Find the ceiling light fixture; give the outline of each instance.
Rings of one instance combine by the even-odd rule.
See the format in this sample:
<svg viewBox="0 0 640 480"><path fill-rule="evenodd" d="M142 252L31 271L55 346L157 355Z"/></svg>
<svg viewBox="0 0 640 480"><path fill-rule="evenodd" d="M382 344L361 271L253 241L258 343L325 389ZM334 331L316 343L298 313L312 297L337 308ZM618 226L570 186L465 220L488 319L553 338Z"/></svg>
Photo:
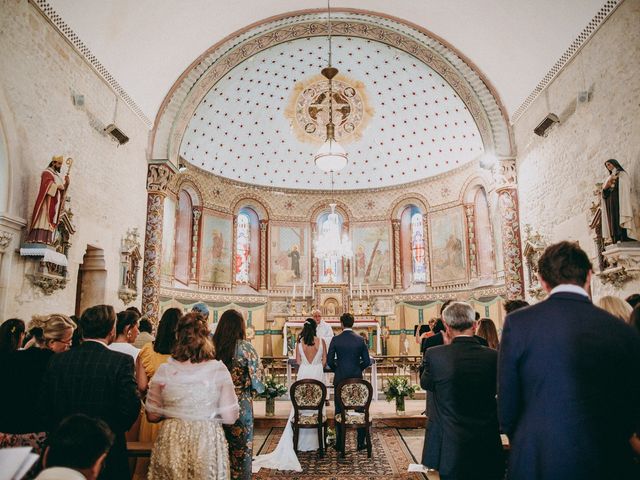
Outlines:
<svg viewBox="0 0 640 480"><path fill-rule="evenodd" d="M329 81L329 93L328 97L329 107L329 121L326 126L326 140L314 157L314 161L316 166L325 172L336 172L342 170L347 164L348 160L346 151L342 147L335 139L335 126L333 122L333 100L332 79L339 73L337 68L332 67L332 40L331 19L330 0L327 1L328 16L328 42L329 46L328 57L328 66L322 69L321 74Z"/></svg>

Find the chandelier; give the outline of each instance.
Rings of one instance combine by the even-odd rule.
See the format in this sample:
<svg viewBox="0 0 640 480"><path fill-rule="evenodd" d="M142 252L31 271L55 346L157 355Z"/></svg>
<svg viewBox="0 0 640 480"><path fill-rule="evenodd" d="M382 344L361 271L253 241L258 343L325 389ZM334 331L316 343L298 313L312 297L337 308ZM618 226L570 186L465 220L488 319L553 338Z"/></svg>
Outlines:
<svg viewBox="0 0 640 480"><path fill-rule="evenodd" d="M338 73L338 69L331 66L332 54L332 40L331 19L330 0L327 1L328 16L328 43L329 47L328 54L328 66L322 69L321 74L329 81L329 94L328 98L329 106L329 120L326 126L326 140L314 157L314 161L316 166L325 172L336 172L342 170L347 164L347 153L335 139L335 126L333 122L333 99L332 80Z"/></svg>

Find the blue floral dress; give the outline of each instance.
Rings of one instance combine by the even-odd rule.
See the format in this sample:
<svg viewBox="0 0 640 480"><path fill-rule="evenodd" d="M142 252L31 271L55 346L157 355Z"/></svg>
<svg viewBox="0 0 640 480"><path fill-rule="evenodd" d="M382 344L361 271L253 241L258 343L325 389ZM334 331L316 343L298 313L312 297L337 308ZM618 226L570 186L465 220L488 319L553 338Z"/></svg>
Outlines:
<svg viewBox="0 0 640 480"><path fill-rule="evenodd" d="M223 425L229 448L231 480L251 480L251 467L253 452L253 418L252 393L262 393L264 389L263 379L264 375L258 354L249 341L238 341L235 354L230 372L235 387L235 391L239 402L240 412L238 420L232 425Z"/></svg>

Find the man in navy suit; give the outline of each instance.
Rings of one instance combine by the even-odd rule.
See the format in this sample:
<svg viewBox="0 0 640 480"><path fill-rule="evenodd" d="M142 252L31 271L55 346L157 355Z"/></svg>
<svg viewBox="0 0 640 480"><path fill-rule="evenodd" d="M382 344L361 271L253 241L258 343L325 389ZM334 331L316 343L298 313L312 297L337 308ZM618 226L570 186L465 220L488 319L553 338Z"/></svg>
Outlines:
<svg viewBox="0 0 640 480"><path fill-rule="evenodd" d="M348 378L362 378L362 371L371 365L371 361L367 347L362 337L353 332L354 316L349 313L343 313L340 319L343 329L342 333L334 337L330 344L327 356L327 364L334 373L334 389L342 381ZM359 450L365 448L365 438L366 432L364 428L359 428L357 432L357 441ZM336 403L336 413L341 413L337 401ZM337 432L338 436L343 432Z"/></svg>
<svg viewBox="0 0 640 480"><path fill-rule="evenodd" d="M632 478L633 460L628 439L640 424L640 335L622 321L593 305L588 294L591 277L591 264L585 252L572 242L561 242L547 248L539 260L538 269L542 287L550 294L546 300L535 305L515 311L507 316L503 332L499 358L498 404L501 427L509 437L511 445L507 478L518 480L539 479L585 480L611 478L619 480Z"/></svg>

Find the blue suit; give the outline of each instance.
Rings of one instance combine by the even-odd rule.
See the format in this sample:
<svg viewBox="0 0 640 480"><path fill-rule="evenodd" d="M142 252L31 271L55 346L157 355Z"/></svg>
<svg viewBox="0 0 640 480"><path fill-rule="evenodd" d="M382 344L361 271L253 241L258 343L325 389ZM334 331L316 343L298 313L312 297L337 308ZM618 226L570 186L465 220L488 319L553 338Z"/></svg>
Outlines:
<svg viewBox="0 0 640 480"><path fill-rule="evenodd" d="M535 479L592 480L606 478L625 479L632 478L632 457L628 440L640 423L640 335L622 321L594 306L586 296L575 293L558 292L539 304L516 311L507 316L503 332L499 356L498 408L501 428L510 438L511 446L507 478L521 480Z"/></svg>
<svg viewBox="0 0 640 480"><path fill-rule="evenodd" d="M342 380L349 378L362 378L362 371L371 365L371 360L369 356L368 350L363 338L350 330L345 330L339 335L333 337L328 350L327 359L327 364L334 373L334 378L333 383L335 388ZM362 445L365 437L365 429L358 429L358 445ZM336 402L336 414L341 412Z"/></svg>

